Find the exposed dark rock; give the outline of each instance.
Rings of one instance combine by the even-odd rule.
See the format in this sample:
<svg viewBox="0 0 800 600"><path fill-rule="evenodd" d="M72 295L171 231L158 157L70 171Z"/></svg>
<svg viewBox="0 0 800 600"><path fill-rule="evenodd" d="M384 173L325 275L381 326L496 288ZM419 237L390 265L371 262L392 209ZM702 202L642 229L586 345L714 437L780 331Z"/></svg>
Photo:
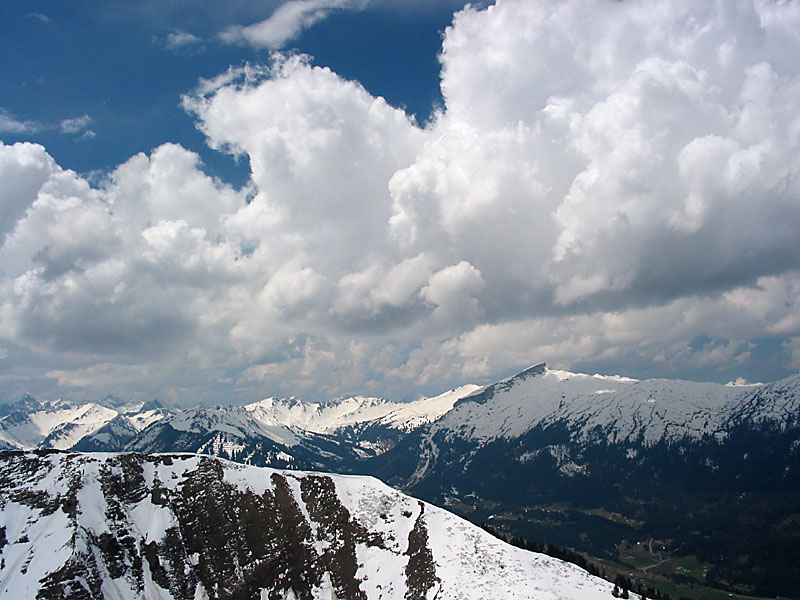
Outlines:
<svg viewBox="0 0 800 600"><path fill-rule="evenodd" d="M80 561L76 560L69 562L60 569L46 576L41 582L36 598L43 600L62 600L68 598L72 600L95 600L103 597L101 590L101 580L96 571ZM83 557L86 561L91 560L87 557Z"/></svg>
<svg viewBox="0 0 800 600"><path fill-rule="evenodd" d="M321 560L332 575L332 582L337 593L346 598L366 599L366 595L359 588L359 581L356 577L358 565L355 549L356 542L366 542L369 538L368 532L351 518L349 511L341 503L330 478L315 476L308 476L301 481L302 498L312 519L317 523L317 537L330 545Z"/></svg>
<svg viewBox="0 0 800 600"><path fill-rule="evenodd" d="M438 580L432 553L428 543L428 535L423 518L425 506L423 502L419 502L420 512L413 528L409 533L408 546L406 553L409 557L405 570L407 585L406 600L426 600L427 592L437 584Z"/></svg>

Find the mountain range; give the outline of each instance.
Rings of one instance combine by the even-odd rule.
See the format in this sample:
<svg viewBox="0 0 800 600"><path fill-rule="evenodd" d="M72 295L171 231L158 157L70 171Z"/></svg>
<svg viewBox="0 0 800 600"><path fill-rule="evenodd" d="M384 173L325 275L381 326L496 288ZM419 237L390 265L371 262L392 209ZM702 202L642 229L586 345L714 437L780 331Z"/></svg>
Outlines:
<svg viewBox="0 0 800 600"><path fill-rule="evenodd" d="M334 399L323 403L308 403L295 398L269 398L243 406L198 407L181 409L166 408L157 401L143 404L126 404L115 399L111 402L72 403L67 401L43 402L28 395L0 407L0 447L7 449L50 449L96 451L134 450L143 452L188 451L217 455L243 462L303 468L334 466L344 460L363 458L379 454L409 432L435 420L450 410L458 399L481 388L475 385L466 385L432 398L423 397L411 402L393 402L386 399L360 396Z"/></svg>
<svg viewBox="0 0 800 600"><path fill-rule="evenodd" d="M155 404L129 406L118 400L77 405L65 402L40 402L28 396L0 409L0 442L6 449L25 450L50 448L77 451L159 453L188 452L211 455L247 464L277 468L372 475L401 490L514 536L556 544L625 565L623 548L632 542L657 543L669 555L691 557L704 567L696 582L752 593L792 595L800 586L800 543L800 374L770 384L736 385L570 373L538 364L502 381L486 386L466 385L436 397L404 403L359 396L310 404L296 398L270 398L244 406L174 409Z"/></svg>
<svg viewBox="0 0 800 600"><path fill-rule="evenodd" d="M700 582L743 592L794 597L800 586L800 549L800 374L767 385L737 386L669 380L637 381L620 377L592 376L551 370L541 364L463 398L442 418L405 436L393 449L369 461L369 472L417 496L453 510L477 522L486 521L517 536L574 548L595 556L626 563L626 542L657 543L669 555L692 557L705 566Z"/></svg>

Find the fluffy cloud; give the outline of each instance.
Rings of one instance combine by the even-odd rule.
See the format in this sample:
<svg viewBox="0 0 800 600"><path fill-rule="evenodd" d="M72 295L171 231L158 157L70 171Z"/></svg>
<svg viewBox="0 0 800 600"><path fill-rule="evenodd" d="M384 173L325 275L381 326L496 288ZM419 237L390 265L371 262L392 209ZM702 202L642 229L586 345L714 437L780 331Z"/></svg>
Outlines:
<svg viewBox="0 0 800 600"><path fill-rule="evenodd" d="M437 321L449 327L465 327L476 321L482 315L479 303L475 297L484 288L484 282L479 271L465 260L455 265L447 267L433 274L425 287L420 290L420 296L435 307L431 316L433 321Z"/></svg>
<svg viewBox="0 0 800 600"><path fill-rule="evenodd" d="M0 254L4 267L2 285L2 332L9 340L46 352L76 353L87 356L141 356L145 353L161 354L187 338L204 316L191 310L209 310L208 299L194 296L194 289L209 290L214 279L220 286L231 280L236 260L229 248L209 238L216 231L207 219L206 202L223 209L237 199L244 205L244 197L197 171L195 155L175 146L162 146L149 157L135 156L112 174L105 188L96 190L73 172L61 170L38 145L18 144L1 148L22 186L15 192L19 205ZM183 210L174 206L183 200Z"/></svg>
<svg viewBox="0 0 800 600"><path fill-rule="evenodd" d="M5 182L0 191L0 234L4 237L14 228L17 222L25 213L36 197L37 193L57 170L56 164L41 146L30 144L20 144L13 147L0 145L0 177Z"/></svg>
<svg viewBox="0 0 800 600"><path fill-rule="evenodd" d="M491 378L538 360L629 373L764 379L797 365L800 299L800 69L793 57L799 51L800 9L795 3L745 0L714 4L669 0L614 2L602 0L541 1L504 0L486 9L464 8L445 34L441 58L444 107L425 128L357 85L298 56L275 55L271 66L231 70L183 98L211 147L250 161L251 182L239 191L205 174L195 154L172 143L130 158L97 187L56 165L41 146L0 146L0 171L6 184L0 192L0 341L8 350L4 365L32 354L59 385L105 391L115 373L129 394L139 374L161 395L182 399L282 392L316 397L358 392L404 395L416 384L433 393L463 380ZM285 3L268 22L230 33L258 46L277 47L339 2ZM785 365L764 375L747 371L771 345Z"/></svg>
<svg viewBox="0 0 800 600"><path fill-rule="evenodd" d="M491 257L503 256L516 269L525 256L529 271L520 276L545 278L557 304L568 305L593 297L622 306L640 297L666 300L688 293L717 290L752 281L759 274L798 266L796 204L799 83L796 68L786 63L784 45L798 42L786 25L798 16L793 4L737 2L725 7L697 7L685 2L625 3L569 2L503 2L485 11L466 10L459 15L444 41L442 86L447 108L422 159L393 179L394 225L398 239L426 244L443 229L460 248L462 231ZM518 244L495 241L502 227ZM512 229L527 224L528 239ZM496 272L469 258L484 273ZM434 205L439 211L417 209Z"/></svg>

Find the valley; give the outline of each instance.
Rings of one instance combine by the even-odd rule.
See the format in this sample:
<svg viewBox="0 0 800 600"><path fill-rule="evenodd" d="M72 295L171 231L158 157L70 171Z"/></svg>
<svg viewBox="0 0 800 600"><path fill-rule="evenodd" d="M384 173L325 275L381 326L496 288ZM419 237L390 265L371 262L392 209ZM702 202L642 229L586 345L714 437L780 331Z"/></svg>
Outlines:
<svg viewBox="0 0 800 600"><path fill-rule="evenodd" d="M708 578L715 568L711 563L700 562L695 555L686 555L675 544L675 540L660 540L638 536L636 531L629 531L619 544L613 545L618 536L610 536L607 547L596 550L597 553L585 552L576 553L587 563L594 566L607 580L612 581L619 576L625 577L635 585L643 584L675 599L682 598L690 600L723 600L732 598L742 600L764 600L768 598L790 598L790 596L760 596L733 581L713 581ZM604 529L602 525L581 519L578 514L599 515L603 510L572 510L565 506L555 507L542 507L527 508L521 515L509 513L489 516L489 527L512 538L516 536L510 532L527 531L533 540L561 540L564 546L552 541L550 550L545 544L535 551L551 552L556 556L571 553L566 548L585 547L590 537L598 537L598 532ZM462 505L451 509L460 514L477 518L477 513ZM620 516L614 515L610 519L616 522ZM643 523L638 523L634 529L640 529ZM521 547L532 547L523 542ZM573 556L570 562L577 562Z"/></svg>

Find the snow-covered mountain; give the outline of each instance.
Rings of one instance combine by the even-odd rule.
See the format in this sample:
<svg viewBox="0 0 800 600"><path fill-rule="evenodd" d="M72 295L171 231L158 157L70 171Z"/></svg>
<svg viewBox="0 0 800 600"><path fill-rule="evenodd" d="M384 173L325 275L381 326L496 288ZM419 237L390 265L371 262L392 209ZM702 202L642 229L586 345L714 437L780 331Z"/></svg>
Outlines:
<svg viewBox="0 0 800 600"><path fill-rule="evenodd" d="M64 449L70 448L85 436L92 433L118 415L117 411L94 403L75 405L63 402L56 402L48 404L28 402L22 407L14 409L0 420L0 440L9 447L26 448L46 447Z"/></svg>
<svg viewBox="0 0 800 600"><path fill-rule="evenodd" d="M728 385L657 379L641 381L618 376L590 375L550 369L543 363L531 367L507 379L479 389L459 399L451 410L435 421L418 429L378 463L404 465L398 470L377 467L376 474L412 489L426 478L439 482L443 489L450 486L456 474L443 477L441 470L466 474L474 462L482 463L486 448L496 455L504 447L505 460L523 463L549 455L562 475L571 476L588 474L588 463L582 457L598 444L623 449L630 460L659 444L668 447L711 440L720 444L742 429L785 428L800 425L800 373L768 385Z"/></svg>
<svg viewBox="0 0 800 600"><path fill-rule="evenodd" d="M359 396L335 399L321 403L305 402L296 398L269 398L244 406L199 407L182 409L167 409L157 404L130 406L115 398L107 407L96 403L78 405L65 402L42 403L29 396L8 407L4 416L0 417L0 448L17 449L50 448L90 451L117 451L125 449L147 452L186 451L208 453L245 462L256 461L274 465L316 467L323 466L319 461L309 460L309 455L348 457L373 455L390 446L405 433L435 420L448 411L459 398L476 390L478 386L466 385L432 398L423 397L412 402L400 403L378 398Z"/></svg>
<svg viewBox="0 0 800 600"><path fill-rule="evenodd" d="M119 399L103 404L42 403L28 396L0 408L0 449L67 448L80 451L161 453L188 452L212 455L247 464L301 470L371 474L426 501L448 506L478 522L488 520L512 534L600 555L615 552L622 539L680 539L683 553L704 555L726 581L740 581L772 595L800 587L800 577L786 577L800 559L793 540L800 532L800 446L800 374L769 384L737 386L669 380L636 380L618 376L590 375L549 369L542 363L502 381L483 387L465 386L438 396L404 403L359 396L319 403L270 398L244 406L168 409L157 405L129 406Z"/></svg>
<svg viewBox="0 0 800 600"><path fill-rule="evenodd" d="M422 397L410 402L394 402L381 398L357 396L337 399L321 403L307 403L294 398L286 399L269 398L244 407L260 422L273 424L316 433L332 434L347 428L379 423L386 427L404 431L409 431L439 418L451 409L457 400L479 389L477 385L465 385L431 398Z"/></svg>
<svg viewBox="0 0 800 600"><path fill-rule="evenodd" d="M442 418L411 432L385 453L370 459L363 470L428 501L447 506L477 521L490 520L516 535L598 554L614 553L623 539L680 540L681 553L707 556L722 580L740 581L774 595L800 586L800 575L789 582L782 575L800 560L800 551L786 550L799 533L800 507L800 373L767 385L739 386L669 380L642 380L552 370L541 364L463 397Z"/></svg>
<svg viewBox="0 0 800 600"><path fill-rule="evenodd" d="M590 375L549 369L542 362L508 379L481 389L459 400L455 407L429 429L431 434L445 432L449 435L483 443L497 438L516 439L535 428L561 424L571 431L573 440L604 438L616 443L640 441L647 445L689 437L698 439L706 435L724 435L743 414L756 421L781 420L791 414L797 414L797 392L800 375L781 381L779 394L770 394L771 386L736 386L665 379L637 380L618 376ZM794 395L785 393L791 388L795 390ZM768 406L766 397L773 400Z"/></svg>
<svg viewBox="0 0 800 600"><path fill-rule="evenodd" d="M590 375L550 369L541 363L503 381L483 387L466 385L435 397L400 403L380 398L357 396L310 404L296 398L269 398L243 406L223 406L207 408L166 409L158 405L126 406L117 398L108 407L95 403L76 405L65 402L40 403L28 395L7 408L0 420L0 447L20 449L52 448L88 451L202 452L244 462L274 466L346 470L353 462L382 454L415 431L419 433L417 455L421 457L413 478L418 480L434 463L427 459L438 453L437 440L458 441L471 447L470 453L495 440L516 440L535 432L563 430L569 433L558 444L584 444L590 441L647 446L687 439L724 438L740 424L794 423L798 419L800 374L768 385L738 386L659 379L641 381L620 376ZM567 471L581 466L563 458L571 452L545 444L529 451L558 452Z"/></svg>
<svg viewBox="0 0 800 600"><path fill-rule="evenodd" d="M424 397L408 403L397 404L396 407L378 420L381 425L407 432L434 421L449 412L460 399L483 388L473 384L467 384L431 398Z"/></svg>
<svg viewBox="0 0 800 600"><path fill-rule="evenodd" d="M103 598L111 600L161 598L325 599L329 598L400 599L607 599L613 586L569 563L512 547L448 512L402 494L371 478L247 467L210 457L130 454L22 453L0 453L0 596L18 598Z"/></svg>

